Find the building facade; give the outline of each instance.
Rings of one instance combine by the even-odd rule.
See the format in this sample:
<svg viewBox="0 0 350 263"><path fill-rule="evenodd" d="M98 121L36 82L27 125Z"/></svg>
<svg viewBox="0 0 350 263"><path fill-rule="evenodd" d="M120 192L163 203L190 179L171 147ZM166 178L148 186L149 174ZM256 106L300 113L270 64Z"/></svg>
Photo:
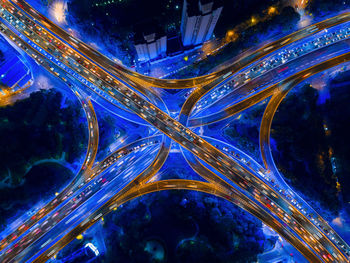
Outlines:
<svg viewBox="0 0 350 263"><path fill-rule="evenodd" d="M216 24L220 16L223 7L221 2L212 0L184 0L182 15L181 28L181 33L182 41L184 46L195 46L201 44L210 39L213 33Z"/></svg>
<svg viewBox="0 0 350 263"><path fill-rule="evenodd" d="M141 62L145 62L155 60L166 56L167 44L167 38L165 34L153 33L144 33L140 36L136 37L135 42L135 48L137 53L138 59Z"/></svg>

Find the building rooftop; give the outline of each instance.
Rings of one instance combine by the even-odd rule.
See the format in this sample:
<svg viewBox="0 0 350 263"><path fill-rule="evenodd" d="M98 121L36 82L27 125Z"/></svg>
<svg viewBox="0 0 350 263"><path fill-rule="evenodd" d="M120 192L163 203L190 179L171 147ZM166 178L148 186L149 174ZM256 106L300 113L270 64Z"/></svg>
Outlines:
<svg viewBox="0 0 350 263"><path fill-rule="evenodd" d="M149 40L153 38L153 37L148 38L148 42L145 37L154 34L154 39L153 41L162 37L166 35L163 29L159 24L154 21L148 21L148 22L140 24L138 24L135 28L134 42L137 46L137 44L141 44L149 42L153 42Z"/></svg>
<svg viewBox="0 0 350 263"><path fill-rule="evenodd" d="M218 8L223 6L223 1L221 0L186 0L187 4L187 12L188 16L198 16L203 14L208 13ZM206 6L206 5L210 8L206 10L205 11L200 9L200 6ZM209 5L212 3L212 6Z"/></svg>

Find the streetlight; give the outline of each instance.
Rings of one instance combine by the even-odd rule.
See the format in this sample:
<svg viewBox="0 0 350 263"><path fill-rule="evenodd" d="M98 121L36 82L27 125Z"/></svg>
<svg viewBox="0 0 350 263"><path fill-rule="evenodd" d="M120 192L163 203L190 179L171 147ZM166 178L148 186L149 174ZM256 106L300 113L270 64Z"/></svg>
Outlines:
<svg viewBox="0 0 350 263"><path fill-rule="evenodd" d="M228 38L229 37L232 37L234 35L234 31L233 30L229 30L227 33Z"/></svg>
<svg viewBox="0 0 350 263"><path fill-rule="evenodd" d="M225 36L227 42L231 41L235 41L238 37L238 36L235 30L229 30L228 32L227 30L226 36L226 38Z"/></svg>
<svg viewBox="0 0 350 263"><path fill-rule="evenodd" d="M255 17L252 17L251 19L251 23L254 25L257 21Z"/></svg>
<svg viewBox="0 0 350 263"><path fill-rule="evenodd" d="M276 8L274 6L270 6L272 7L269 7L268 12L269 15L272 15L276 13Z"/></svg>

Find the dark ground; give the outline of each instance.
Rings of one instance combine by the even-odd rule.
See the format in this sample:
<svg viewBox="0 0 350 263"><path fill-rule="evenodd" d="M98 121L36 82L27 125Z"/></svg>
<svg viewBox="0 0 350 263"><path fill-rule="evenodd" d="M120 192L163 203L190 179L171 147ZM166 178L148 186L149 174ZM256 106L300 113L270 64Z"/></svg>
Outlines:
<svg viewBox="0 0 350 263"><path fill-rule="evenodd" d="M54 90L43 90L31 94L29 98L20 101L11 106L0 108L0 143L1 147L0 156L0 178L4 184L0 191L0 220L2 224L17 212L27 210L37 202L46 198L48 194L52 195L67 183L73 176L71 172L59 163L64 153L64 162L72 163L85 153L87 141L86 125L83 121L84 116L79 102L66 100L63 104L63 98L61 93ZM38 166L31 166L39 160L52 159L59 161L55 163L44 163Z"/></svg>
<svg viewBox="0 0 350 263"><path fill-rule="evenodd" d="M349 107L350 91L350 72L340 74L328 83L330 97L325 104L318 104L318 92L307 84L297 91L288 95L281 105L272 125L273 131L272 136L276 141L277 151L273 152L278 167L292 185L309 199L320 203L321 207L325 208L336 215L343 207L349 209L350 193L349 165L350 155L349 147L350 141L348 134L350 127L350 111ZM340 184L340 193L337 189L337 179Z"/></svg>

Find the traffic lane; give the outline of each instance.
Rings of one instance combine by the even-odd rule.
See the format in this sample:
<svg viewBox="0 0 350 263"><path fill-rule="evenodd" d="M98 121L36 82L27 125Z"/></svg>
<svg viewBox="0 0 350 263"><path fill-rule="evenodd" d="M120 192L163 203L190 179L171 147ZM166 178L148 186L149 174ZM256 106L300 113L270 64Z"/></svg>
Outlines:
<svg viewBox="0 0 350 263"><path fill-rule="evenodd" d="M72 241L75 237L84 231L95 223L94 216L101 214L105 216L111 211L112 211L122 204L141 195L153 192L172 189L194 190L216 195L225 199L238 205L261 220L268 222L269 226L275 229L279 229L278 233L291 243L295 243L298 250L310 260L310 262L322 262L319 258L314 255L311 250L305 249L305 245L290 232L284 228L282 224L271 218L269 214L259 209L248 201L243 194L242 198L233 194L229 194L225 191L221 191L215 187L204 182L184 180L167 180L165 181L160 181L145 185L137 191L132 191L121 199L116 199L111 201L99 210L89 217L91 219L83 225L79 225L68 233L58 241L53 246L38 257L33 262L45 262L66 245Z"/></svg>
<svg viewBox="0 0 350 263"><path fill-rule="evenodd" d="M140 162L140 166L146 165L152 161L152 149L145 158L145 154L139 154L138 158L134 160L130 160L130 166L124 166L118 167L116 175L112 172L106 171L102 174L101 180L91 181L87 187L82 192L78 193L64 206L58 210L42 224L41 224L25 237L30 243L23 244L18 246L14 246L11 251L2 258L3 262L16 256L16 261L23 260L23 255L29 256L30 251L40 251L42 245L48 242L47 240L53 239L54 233L61 233L68 229L71 223L73 224L76 221L70 221L72 217L70 215L77 213L80 214L79 219L83 219L85 215L78 212L84 210L86 214L88 210L89 212L98 204L100 199L112 191L119 189L133 179L133 176L123 176L126 175L141 172L142 168L134 169L133 164ZM153 149L153 154L156 150L158 149Z"/></svg>
<svg viewBox="0 0 350 263"><path fill-rule="evenodd" d="M23 21L23 14L19 14L19 12L9 12L8 14L12 17L13 15L17 15L16 19L20 20L25 24L26 21L30 24L30 20L26 18L27 20ZM16 26L16 30L19 30L26 35L28 36L26 37L32 36L33 38L33 35L28 33L24 28L18 27L18 26L13 20L9 21L8 22L14 26ZM43 30L42 32L37 32L36 38L32 39L36 46L37 45L41 42L38 40L42 37L47 36L46 32L43 32L46 34L42 34ZM37 28L34 22L31 22L33 26L29 25L31 29L30 33L31 32L35 31ZM53 51L50 48L45 45L39 45L40 47L48 52L49 50ZM59 46L59 49L63 49L68 52L72 52L72 50L70 49L65 48L61 42L62 45ZM48 45L52 45L49 43L53 42L51 37L51 39L48 39L48 41L43 41ZM63 55L58 57L58 61L63 59L62 57L68 58L66 55L62 54ZM85 71L84 67L77 70L81 73L81 71ZM77 58L81 58L79 55L75 54ZM59 50L55 48L54 50L59 53ZM62 63L58 62L59 66L60 65ZM156 98L156 95L154 95L153 98ZM54 42L58 42L55 39ZM7 17L8 16L4 17L7 18ZM153 94L148 94L151 95ZM166 106L165 109L166 111ZM79 63L79 59L78 60Z"/></svg>
<svg viewBox="0 0 350 263"><path fill-rule="evenodd" d="M124 76L126 75L122 73L123 71L128 73L127 76L131 77L136 74L137 75L138 73L129 70L111 61L100 53L91 48L85 44L79 41L73 37L68 33L54 24L49 20L45 17L39 14L33 9L24 1L17 1L21 9L25 9L26 13L30 14L34 18L48 28L54 33L81 52L96 61L99 61L104 68L109 70L113 72L117 77L122 79L131 85L136 85L131 81ZM144 92L152 92L152 90L141 87ZM168 83L170 84L174 82L171 80ZM207 77L203 78L207 80ZM150 78L149 76L145 79ZM9 4L9 1L6 2Z"/></svg>
<svg viewBox="0 0 350 263"><path fill-rule="evenodd" d="M312 226L311 222L309 222L303 218L304 216L298 213L297 214L290 212L290 205L286 200L281 197L277 200L270 195L269 198L274 200L275 204L278 204L279 208L285 211L289 214L293 217L295 217L295 221L299 224L305 228L311 229L315 232L318 232L318 229L315 230ZM197 152L197 156L220 172L226 175L230 174L229 178L237 185L241 182L246 184L247 182L238 177L235 173L232 173L231 169L226 167L224 168L218 169L216 163L213 159L205 159L205 154L204 156ZM330 245L325 238L320 239L322 240L314 240L314 242L320 243L323 248L329 249L330 253L323 249L323 253L327 255L333 252L332 242ZM261 194L261 186L262 182L259 183L258 180L255 180L252 186L256 189L260 189ZM275 192L272 189L265 185L265 189L271 192ZM177 141L180 139L173 134L171 134L173 139ZM204 149L205 148L209 148L209 145L205 145ZM238 171L244 171L240 168L238 168ZM161 129L161 125L159 125L158 128ZM246 170L245 173L250 174ZM192 153L195 150L191 149ZM273 212L277 215L276 211ZM182 146L184 143L182 140ZM202 142L205 144L207 142ZM214 149L213 152L216 153ZM220 154L216 155L219 156ZM276 196L277 192L275 195Z"/></svg>
<svg viewBox="0 0 350 263"><path fill-rule="evenodd" d="M75 45L78 45L79 49L89 57L96 61L102 62L106 61L108 63L103 63L105 68L115 68L119 70L114 73L120 76L124 73L128 78L136 77L140 78L156 87L167 88L171 87L176 88L182 88L192 87L217 77L227 74L227 72L232 71L232 66L219 72L214 73L210 75L190 79L180 80L161 80L142 75L127 69L115 63L85 44L74 38L47 18L39 14L24 1L19 0L17 1L10 1L21 5L19 6L33 17L40 21L45 25L49 27L51 31L58 35L67 42ZM280 48L296 41L302 38L316 33L324 29L344 22L349 21L349 13L345 13L302 29L278 40L273 42L266 47L261 49L239 61L239 63L244 64L253 59L254 60L258 59ZM122 78L127 81L127 78ZM122 72L121 75L118 71Z"/></svg>
<svg viewBox="0 0 350 263"><path fill-rule="evenodd" d="M130 106L130 105L129 104L129 106ZM221 158L222 158L222 157L221 156ZM215 167L215 164L214 165ZM220 168L219 167L219 169L220 169Z"/></svg>
<svg viewBox="0 0 350 263"><path fill-rule="evenodd" d="M191 160L186 154L184 155L187 161L193 169L202 175L202 176L206 173L211 172L208 170L198 163L198 160L196 159L191 155L189 155L193 157ZM214 174L211 175L215 177L211 177L213 178L203 177L207 180L216 184L220 184L224 187L229 187L226 182L221 179L223 178L217 177L216 178ZM250 184L249 182L245 181L241 182L240 181L238 187L246 186ZM325 252L323 248L322 247L323 253L324 253L328 254L326 250ZM186 122L186 118L184 119L181 120L185 122ZM260 202L260 200L258 200L262 205L266 205L265 204ZM249 194L253 194L251 192L251 190ZM290 214L291 217L294 214ZM276 214L279 214L275 212L273 212ZM234 182L237 184L237 181ZM300 222L299 225L301 226ZM283 215L282 215L283 217L285 216ZM202 170L205 169L204 171ZM199 165L199 169L198 167Z"/></svg>
<svg viewBox="0 0 350 263"><path fill-rule="evenodd" d="M46 32L44 28L39 28L34 22L30 20L14 9L14 11L7 13L12 17L20 21L24 24L29 24L30 32L28 33L24 28L20 27L13 20L7 21L17 28L15 29L20 31L34 42L48 53L55 53L65 52L58 57L54 54L52 55L58 58L58 60L63 60L64 57L65 64L67 67L70 63L68 58L72 53L77 59L76 66L81 68L77 71L82 74L82 70L87 73L98 78L103 78L110 83L113 79L108 73L95 67L95 70L93 68L90 63L81 58L80 54L75 54L72 49L67 46L48 32ZM142 87L138 87L141 92L140 96L146 95L150 98L153 103L157 104L160 108L166 112L168 112L166 107L163 101L158 95L158 93L148 89L143 89ZM45 45L41 44L42 41ZM95 72L96 69L99 73ZM10 8L14 8L11 5ZM148 99L145 96L144 99ZM88 69L89 73L86 71ZM60 65L60 62L57 63ZM33 36L33 32L35 33Z"/></svg>
<svg viewBox="0 0 350 263"><path fill-rule="evenodd" d="M44 209L40 209L40 210L37 215L34 215L30 217L32 218L39 218L43 216L43 211L44 213L45 207ZM28 225L24 226L23 224L21 227L23 231L26 231L28 229ZM4 247L4 243L6 242L6 237L3 241L2 239L1 245L1 249L5 248ZM78 179L77 176L73 179L73 181L70 185L71 187L73 183ZM11 239L12 241L14 237L15 239L17 235L13 235L12 237L11 235ZM64 190L64 194L65 193L70 190ZM49 205L50 206L52 205L52 201Z"/></svg>
<svg viewBox="0 0 350 263"><path fill-rule="evenodd" d="M25 230L29 227L27 226L25 226L25 228L22 229ZM43 209L42 210L41 208L40 213L42 213ZM36 216L34 215L32 218L34 218ZM3 241L2 243L2 249L3 247ZM73 181L74 181L74 180L73 179Z"/></svg>
<svg viewBox="0 0 350 263"><path fill-rule="evenodd" d="M168 127L172 120L164 114L158 113L155 119L151 119L157 127L159 129L191 151L204 161L219 171L229 176L230 179L237 184L241 180L242 176L242 172L249 175L248 171L247 171L235 163L213 147L204 141L202 141L202 147L194 147L191 141L183 136L175 132L170 131ZM279 199L276 198L279 194L274 191L267 185L269 191L275 193L273 198L269 193L269 199L271 199L283 209L288 213L292 214L292 216L295 216L288 207L293 204L288 203L281 195ZM302 214L296 214L299 216L294 219L300 223L305 224L312 229L312 223L306 220ZM255 182L254 183L255 190L256 189L264 190L260 187L263 182L258 182L260 179L254 178ZM134 109L135 113L139 114L138 110L139 106L133 102L129 102L129 106ZM323 246L327 247L331 247L333 246L332 242L330 245L324 238L321 241ZM220 163L219 159L223 160L225 168L224 169ZM193 139L197 137L190 132L186 130L191 135ZM241 177L237 176L235 173L241 174ZM184 146L188 144L193 146L192 147ZM317 227L314 231L318 232ZM211 155L211 159L210 156L208 158L208 154ZM148 116L148 117L153 118L152 116ZM199 153L200 150L203 153ZM169 125L164 125L166 123ZM145 115L144 118L147 118ZM332 253L332 249L330 252Z"/></svg>
<svg viewBox="0 0 350 263"><path fill-rule="evenodd" d="M248 82L245 78L240 77L241 74L237 75L233 78L235 85L234 89L222 98L218 99L213 99L211 103L204 108L201 108L199 112L194 110L193 116L201 117L212 114L223 109L232 103L238 97L246 95L262 87L262 85L266 85L278 79L284 79L289 74L299 71L304 67L308 65L313 61L318 62L326 57L326 55L331 56L336 53L347 50L349 48L350 40L348 39L337 41L328 45L298 57L262 73ZM212 99L207 97L212 93L209 93L198 102L199 103L204 100L209 101Z"/></svg>
<svg viewBox="0 0 350 263"><path fill-rule="evenodd" d="M284 181L281 175L275 165L272 155L270 145L270 132L272 120L275 113L279 105L283 99L294 86L291 85L273 95L266 108L263 117L260 130L260 146L262 158L267 168L274 172L281 182L287 185ZM313 213L313 217L318 219L324 227L325 226L330 227L326 221L315 211L312 209ZM334 238L339 241L346 243L342 239L336 232L328 231L328 236L333 240ZM300 203L304 203L305 207L305 202L302 198ZM294 198L301 199L295 194Z"/></svg>
<svg viewBox="0 0 350 263"><path fill-rule="evenodd" d="M181 119L181 118L180 117L180 119ZM185 121L186 121L186 120L185 119Z"/></svg>
<svg viewBox="0 0 350 263"><path fill-rule="evenodd" d="M209 94L209 91L211 91L218 86L222 84L232 80L228 77L223 76L215 79L215 80L208 84L194 90L190 95L183 105L181 110L180 123L182 116L188 116L192 113L194 105L199 101L204 98ZM233 96L241 96L245 95L253 89L246 87L255 86L259 81L263 82L261 83L270 81L271 75L270 71L263 75L262 76L263 80L259 79L258 77L251 81L246 85L244 85L240 88L235 89L230 96L229 95L227 99L231 104ZM231 74L233 74L239 70L239 67L235 68L231 68L232 70ZM221 105L221 100L220 103Z"/></svg>
<svg viewBox="0 0 350 263"><path fill-rule="evenodd" d="M287 88L277 92L272 96L264 112L260 128L259 136L260 140L260 149L263 162L266 168L271 170L276 173L275 167L272 156L270 148L270 133L272 121L275 113L279 105L288 93L294 86L288 84Z"/></svg>
<svg viewBox="0 0 350 263"><path fill-rule="evenodd" d="M221 189L227 192L231 195L235 196L235 200L245 199L249 203L255 206L255 211L258 211L266 213L266 210L258 203L254 202L241 192L234 188L229 184L225 181L217 180L218 176L213 172L201 164L196 157L188 151L186 149L183 153L186 160L193 169L201 176L209 182L217 186ZM287 228L288 232L293 235L286 235L286 232L282 231L287 227L283 223L283 229L275 228L275 226L271 226L272 228L289 242L301 252L310 262L314 262L314 258L310 258L310 253L314 256L313 252L310 248L310 243L307 248L299 238L298 240L296 233ZM269 218L260 218L265 224L270 225L270 222L274 221L279 222L273 215L269 214ZM246 210L246 207L237 204L241 207Z"/></svg>
<svg viewBox="0 0 350 263"><path fill-rule="evenodd" d="M329 68L340 64L344 62L344 61L338 59L333 65L330 58L329 60L322 62L302 71L290 76L281 82L265 88L264 90L258 92L243 100L239 101L235 104L227 108L223 111L201 118L195 118L189 120L189 127L197 127L201 125L205 125L225 119L231 116L260 102L269 97L273 94L275 89L282 87L284 83L288 82L291 78L298 78L301 80L309 76L310 75L303 77L303 75L312 74L316 74L312 72L318 72L323 71ZM250 87L245 87L248 89Z"/></svg>
<svg viewBox="0 0 350 263"><path fill-rule="evenodd" d="M217 78L216 83L214 82L197 89L193 92L191 92L187 100L183 106L182 110L183 114L188 116L191 111L191 115L196 115L198 109L196 110L197 105L192 111L193 104L195 103L201 105L199 101L202 101L208 97L213 91L217 90L217 87L220 86L225 83L227 85L234 80L236 80L234 83L235 83L234 87L236 87L238 83L237 81L242 78L241 76L243 73L240 73L231 78L225 78L225 75L221 80ZM248 95L244 93L247 91L244 91L242 94L241 89L237 88L235 92L232 95L235 95L235 93L236 92L238 96ZM247 79L243 78L242 82L247 83ZM231 96L228 98L229 102L232 102L231 97L235 97ZM263 72L261 73L264 74L266 72L267 76L269 76L267 73L270 73L267 71ZM336 30L339 30L340 25L338 25ZM245 72L246 69L239 71L241 72ZM217 101L219 101L219 100L214 100L214 104ZM221 106L222 105L222 101L220 101L220 105ZM332 37L338 37L337 35L335 36L332 35ZM267 59L269 58L264 58L264 62ZM218 112L216 108L214 112ZM249 90L249 92L253 91L254 90ZM261 61L258 63L262 63L262 59ZM287 67L282 68L285 70L286 68ZM334 44L335 43L330 41L330 42ZM269 81L265 81L266 83ZM301 43L298 44L301 45ZM201 111L203 110L202 108Z"/></svg>
<svg viewBox="0 0 350 263"><path fill-rule="evenodd" d="M38 238L43 235L45 231L48 231L61 220L62 217L67 216L67 213L71 213L75 209L79 207L79 205L87 200L87 198L93 194L93 188L95 192L109 182L105 180L112 180L108 177L106 175L102 175L100 179L96 180L85 188L80 192L76 193L65 205L56 210L54 214L47 218L45 222L41 222L33 231L24 237L18 242L16 247L16 245L9 249L12 255L17 251L21 250L30 245L28 242L34 242ZM8 253L6 256L10 256ZM96 186L96 181L98 183Z"/></svg>
<svg viewBox="0 0 350 263"><path fill-rule="evenodd" d="M155 126L173 139L178 142L183 146L191 151L204 161L219 171L229 176L230 179L237 184L239 183L242 177L242 173L249 174L249 172L235 163L213 147L204 141L203 140L200 148L197 143L196 148L189 139L185 138L183 134L181 135L175 132L170 131L168 126L175 122L175 121L165 114L162 114L158 111L156 115L156 120L153 116L151 112L149 116L142 116L148 121L153 122ZM269 186L268 187L270 192L273 192L275 197L270 194L269 193L268 198L274 201L281 209L288 210L285 212L292 213L288 207L290 207L293 205L289 203ZM136 114L140 114L138 105L132 101L127 100L127 104L128 102L130 107L134 110ZM262 182L258 178L254 178L255 181L254 186L257 189L263 190L261 187ZM300 223L304 216L302 214L298 214L299 217L296 217L295 220ZM324 246L333 246L332 242L330 245L323 237L322 241ZM192 134L190 131L186 130L192 137L198 139L196 135ZM312 228L311 222L306 220L306 224L308 226ZM224 167L220 164L224 161ZM318 232L317 227L314 231ZM198 153L198 151L202 151L202 153ZM208 154L212 156L208 158ZM280 196L279 200L276 196ZM145 105L149 102L144 102ZM192 147L187 146L192 144ZM147 111L143 113L149 113ZM165 125L166 122L169 125ZM266 183L264 186L266 187ZM304 224L305 222L301 222Z"/></svg>
<svg viewBox="0 0 350 263"><path fill-rule="evenodd" d="M99 135L98 123L94 108L91 102L88 98L84 99L82 95L77 91L75 89L75 93L82 105L85 113L88 125L88 147L86 155L84 161L78 174L82 174L86 171L90 170L94 162L97 152L98 147ZM93 137L90 135L94 134L94 136Z"/></svg>
<svg viewBox="0 0 350 263"><path fill-rule="evenodd" d="M226 96L224 98L213 103L210 108L207 108L195 117L190 119L188 123L190 127L196 127L199 125L205 125L224 119L229 111L225 107L230 108L232 104L240 104L239 99L249 96L253 96L251 94L265 88L265 85L268 85L282 81L294 73L304 69L313 63L319 63L330 57L336 56L349 50L350 40L348 39L337 43L333 46L329 46L322 50L318 50L314 53L310 53L302 57L298 61L294 60L268 72L266 74L262 75L239 87ZM283 72L285 74L281 75L281 69L288 67L290 69ZM326 54L324 53L327 52L327 56L320 56Z"/></svg>
<svg viewBox="0 0 350 263"><path fill-rule="evenodd" d="M69 198L85 184L84 182L88 182L112 165L116 164L115 163L131 153L134 148L141 147L138 149L142 149L151 145L155 145L160 143L163 135L158 135L147 138L144 138L127 145L113 152L96 166L94 168L90 173L90 176L86 180L82 182L78 181L71 184L62 192L51 201L48 205L41 209L38 213L34 215L27 221L23 224L13 233L4 238L1 243L2 245L1 249L3 249L10 244L9 241L13 241L13 237L16 236L16 238L24 233L24 232L31 227L65 201L67 202ZM6 246L3 243L7 242ZM43 223L43 221L40 222Z"/></svg>
<svg viewBox="0 0 350 263"><path fill-rule="evenodd" d="M122 189L123 190L119 192L114 196L117 196L122 197L123 195L124 194L120 192L127 192L129 190L134 188L128 188L126 185L126 187ZM74 223L77 224L82 225L82 226L86 224L89 221L87 217L82 223L81 221L83 220L80 220ZM98 213L96 213L92 215L88 215L88 217L92 218L92 216L95 220L96 221L96 214ZM99 213L97 216L99 218L103 216ZM28 253L27 251L25 256L26 258L28 257ZM44 248L43 250L39 252L42 253L44 252ZM33 256L34 258L38 256L39 255L35 255ZM29 260L31 261L34 259L32 258ZM61 235L64 236L64 234ZM133 169L132 167L131 169ZM48 247L47 249L49 249ZM126 188L126 191L125 190Z"/></svg>

